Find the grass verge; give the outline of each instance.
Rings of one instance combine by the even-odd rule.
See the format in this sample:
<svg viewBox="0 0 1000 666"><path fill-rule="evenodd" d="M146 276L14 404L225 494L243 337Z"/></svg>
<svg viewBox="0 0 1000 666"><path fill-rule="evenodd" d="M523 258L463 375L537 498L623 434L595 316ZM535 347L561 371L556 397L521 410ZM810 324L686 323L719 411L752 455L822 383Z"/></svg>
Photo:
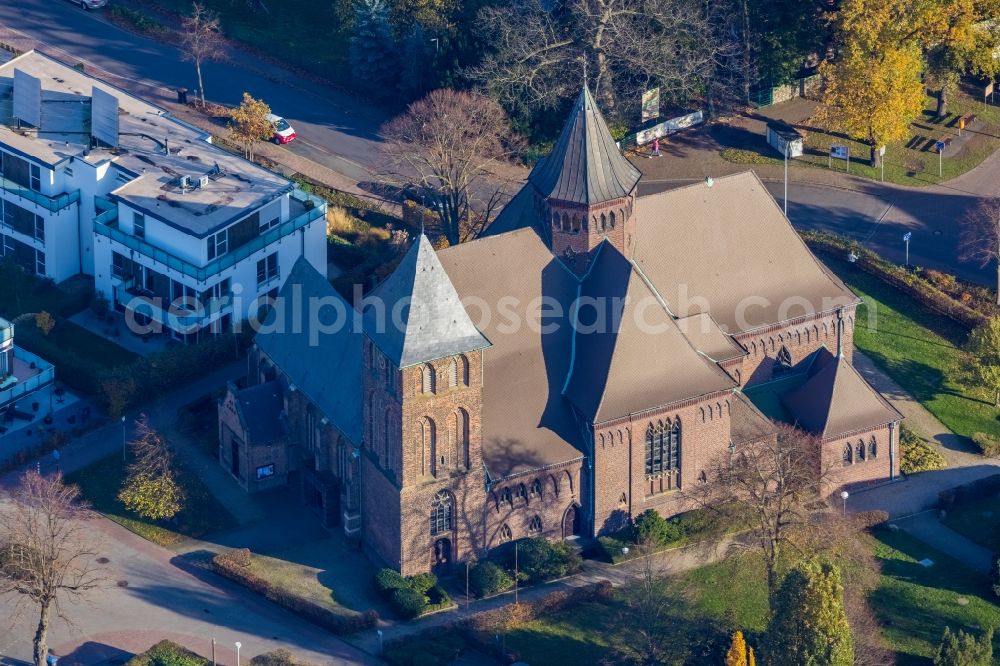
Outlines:
<svg viewBox="0 0 1000 666"><path fill-rule="evenodd" d="M196 476L181 466L177 466L178 480L185 493L184 509L171 521L151 521L141 517L124 507L117 497L124 476L125 466L121 456L117 452L67 476L67 481L80 487L83 497L91 503L94 509L133 532L154 543L166 547L176 544L186 537L198 537L235 526L236 521L211 493L208 487Z"/></svg>
<svg viewBox="0 0 1000 666"><path fill-rule="evenodd" d="M962 349L968 334L965 329L949 319L929 312L914 300L892 287L836 258L824 256L823 261L846 282L865 302L857 310L854 337L855 346L868 356L945 425L958 435L969 437L977 430L1000 436L1000 424L997 420L998 412L991 402L983 398L970 372L971 360Z"/></svg>

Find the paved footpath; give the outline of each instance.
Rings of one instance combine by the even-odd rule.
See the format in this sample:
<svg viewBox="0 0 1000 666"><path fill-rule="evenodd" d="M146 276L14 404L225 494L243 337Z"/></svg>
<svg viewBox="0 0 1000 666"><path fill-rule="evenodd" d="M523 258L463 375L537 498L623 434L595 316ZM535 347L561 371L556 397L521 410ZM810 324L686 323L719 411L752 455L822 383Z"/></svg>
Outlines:
<svg viewBox="0 0 1000 666"><path fill-rule="evenodd" d="M932 510L921 513L893 522L897 525L925 543L959 561L979 573L988 574L995 556L990 550L972 541L947 527L939 518L938 513Z"/></svg>

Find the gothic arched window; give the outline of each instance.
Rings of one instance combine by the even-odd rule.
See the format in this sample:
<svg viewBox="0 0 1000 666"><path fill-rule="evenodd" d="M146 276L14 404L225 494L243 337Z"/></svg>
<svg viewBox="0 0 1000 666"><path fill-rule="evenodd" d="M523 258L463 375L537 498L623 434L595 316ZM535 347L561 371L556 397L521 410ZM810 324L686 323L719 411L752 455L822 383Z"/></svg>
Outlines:
<svg viewBox="0 0 1000 666"><path fill-rule="evenodd" d="M849 443L845 445L843 453L843 462L846 466L853 463L853 457L852 448Z"/></svg>
<svg viewBox="0 0 1000 666"><path fill-rule="evenodd" d="M609 214L609 224L612 229L614 229L616 221L616 216L614 211L612 210Z"/></svg>
<svg viewBox="0 0 1000 666"><path fill-rule="evenodd" d="M513 537L512 532L510 527L505 522L501 527L498 533L498 543L506 543L512 541Z"/></svg>
<svg viewBox="0 0 1000 666"><path fill-rule="evenodd" d="M527 504L528 500L528 496L526 487L523 483L518 485L517 492L517 496L519 500L521 500Z"/></svg>
<svg viewBox="0 0 1000 666"><path fill-rule="evenodd" d="M602 231L606 231L607 227L607 216L603 213L601 213L600 222Z"/></svg>
<svg viewBox="0 0 1000 666"><path fill-rule="evenodd" d="M511 490L509 487L505 487L500 493L500 497L501 503L504 503L513 508L513 498Z"/></svg>
<svg viewBox="0 0 1000 666"><path fill-rule="evenodd" d="M430 517L431 529L431 536L452 531L454 524L454 501L450 492L443 490L437 493L433 500Z"/></svg>
<svg viewBox="0 0 1000 666"><path fill-rule="evenodd" d="M535 533L533 534L541 533L542 529L542 525L540 517L541 516L535 515L531 520L528 527L529 533Z"/></svg>
<svg viewBox="0 0 1000 666"><path fill-rule="evenodd" d="M449 435L452 461L453 465L468 467L469 421L468 413L464 409L460 408L449 417Z"/></svg>
<svg viewBox="0 0 1000 666"><path fill-rule="evenodd" d="M680 461L681 432L679 419L672 422L658 422L655 427L651 424L647 430L646 445L646 473L650 474L679 469Z"/></svg>
<svg viewBox="0 0 1000 666"><path fill-rule="evenodd" d="M856 460L860 462L865 460L865 445L863 441L859 441L856 448Z"/></svg>
<svg viewBox="0 0 1000 666"><path fill-rule="evenodd" d="M454 358L450 360L448 368L448 387L453 388L457 387L459 379L459 369L457 360Z"/></svg>
<svg viewBox="0 0 1000 666"><path fill-rule="evenodd" d="M871 459L877 457L877 443L876 439L873 435L869 440L868 447L868 454Z"/></svg>
<svg viewBox="0 0 1000 666"><path fill-rule="evenodd" d="M420 427L421 461L421 475L427 475L431 474L431 462L435 454L436 442L435 424L428 416L421 420Z"/></svg>
<svg viewBox="0 0 1000 666"><path fill-rule="evenodd" d="M425 364L422 369L422 392L426 394L433 394L436 390L436 379L434 367L429 364Z"/></svg>
<svg viewBox="0 0 1000 666"><path fill-rule="evenodd" d="M539 479L535 479L532 483L530 488L529 495L532 497L536 497L541 498L543 493L542 484Z"/></svg>
<svg viewBox="0 0 1000 666"><path fill-rule="evenodd" d="M680 419L675 419L670 432L669 453L669 469L674 470L679 470L680 466L681 444L681 434Z"/></svg>

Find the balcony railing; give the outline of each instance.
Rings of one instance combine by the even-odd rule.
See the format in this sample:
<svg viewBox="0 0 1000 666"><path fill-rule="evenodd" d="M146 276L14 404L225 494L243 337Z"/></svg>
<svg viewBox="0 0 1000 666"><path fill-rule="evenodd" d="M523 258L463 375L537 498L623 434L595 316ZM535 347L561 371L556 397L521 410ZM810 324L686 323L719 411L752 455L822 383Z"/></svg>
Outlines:
<svg viewBox="0 0 1000 666"><path fill-rule="evenodd" d="M146 317L180 333L194 333L233 308L228 299L213 299L205 304L198 304L198 309L182 307L167 299L153 295L135 287L129 281L115 287L116 300L128 310L132 310L137 316Z"/></svg>
<svg viewBox="0 0 1000 666"><path fill-rule="evenodd" d="M53 366L39 357L18 347L15 347L15 357L27 363L34 362L41 371L37 374L24 380L20 380L14 385L0 391L0 407L6 406L25 396L53 383L55 379L55 370Z"/></svg>
<svg viewBox="0 0 1000 666"><path fill-rule="evenodd" d="M267 231L245 244L201 267L152 245L141 239L123 232L116 227L117 211L113 209L100 214L95 220L95 231L127 247L184 275L203 281L234 265L258 251L324 216L326 211L326 204L323 200L300 191L293 191L292 196L302 202L311 201L313 207Z"/></svg>
<svg viewBox="0 0 1000 666"><path fill-rule="evenodd" d="M50 197L4 177L0 176L0 187L5 191L10 192L45 208L52 212L57 212L79 201L80 196L79 189L68 193L61 194L55 197Z"/></svg>

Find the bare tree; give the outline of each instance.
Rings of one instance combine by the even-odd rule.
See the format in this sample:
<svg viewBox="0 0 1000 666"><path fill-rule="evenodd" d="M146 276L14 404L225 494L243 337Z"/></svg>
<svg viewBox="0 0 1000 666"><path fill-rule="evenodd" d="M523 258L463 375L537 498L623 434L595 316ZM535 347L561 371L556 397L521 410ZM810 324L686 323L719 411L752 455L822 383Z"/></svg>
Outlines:
<svg viewBox="0 0 1000 666"><path fill-rule="evenodd" d="M779 582L778 569L785 547L794 547L797 532L808 526L812 512L810 506L821 498L821 487L828 474L821 466L821 445L817 438L792 426L777 423L775 435L758 439L731 454L726 454L712 463L712 482L698 489L693 495L698 501L746 524L749 528L749 545L759 551L764 563L769 591L773 597Z"/></svg>
<svg viewBox="0 0 1000 666"><path fill-rule="evenodd" d="M506 113L495 101L481 95L444 89L440 89L411 104L406 112L384 125L381 132L386 141L384 150L391 169L384 177L398 184L413 183L440 214L442 231L452 245L477 236L501 200L504 187L495 185L500 178L495 170L512 152L514 144Z"/></svg>
<svg viewBox="0 0 1000 666"><path fill-rule="evenodd" d="M590 68L594 86L604 109L609 115L623 115L620 105L633 110L638 108L642 90L657 85L666 98L683 102L697 95L705 95L712 87L711 79L722 64L723 57L735 53L731 32L722 28L729 21L718 3L705 3L698 0L566 0L550 8L539 0L516 0L507 5L485 7L479 14L480 27L494 48L469 75L507 108L533 111L554 109L577 92L582 82L584 61Z"/></svg>
<svg viewBox="0 0 1000 666"><path fill-rule="evenodd" d="M26 603L38 606L39 616L33 642L33 657L35 666L43 666L48 649L47 636L53 612L59 614L59 598L81 596L101 583L103 576L96 566L96 556L86 523L93 515L81 501L78 487L65 485L60 473L46 478L33 471L27 471L12 494L9 506L0 511L0 594L19 594L18 605Z"/></svg>
<svg viewBox="0 0 1000 666"><path fill-rule="evenodd" d="M200 102L205 105L205 93L202 72L202 63L210 61L222 59L224 55L224 47L223 40L220 30L220 23L217 15L198 2L194 2L192 6L192 13L182 20L181 42L182 58L195 64L198 79Z"/></svg>
<svg viewBox="0 0 1000 666"><path fill-rule="evenodd" d="M997 278L996 301L1000 306L1000 197L982 198L975 207L969 211L961 221L960 258L966 261L975 261L983 268L993 261L997 263Z"/></svg>

